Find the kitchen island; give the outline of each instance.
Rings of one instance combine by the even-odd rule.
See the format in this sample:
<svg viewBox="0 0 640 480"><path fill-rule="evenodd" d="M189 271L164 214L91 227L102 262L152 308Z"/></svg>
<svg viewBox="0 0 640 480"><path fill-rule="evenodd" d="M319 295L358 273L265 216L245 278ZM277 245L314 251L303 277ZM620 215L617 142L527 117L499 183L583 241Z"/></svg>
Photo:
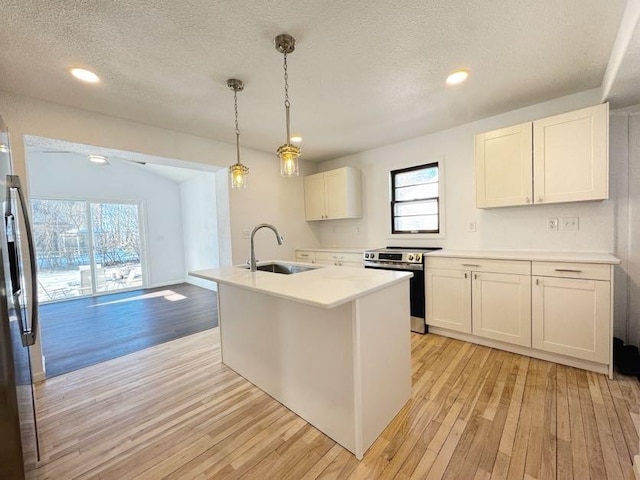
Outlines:
<svg viewBox="0 0 640 480"><path fill-rule="evenodd" d="M193 276L218 282L218 308L223 363L241 375L353 453L359 460L411 396L409 281L412 273L345 267L314 267L309 270L288 275L263 271L252 272L242 266L190 272ZM302 265L289 262L278 262L290 265Z"/></svg>

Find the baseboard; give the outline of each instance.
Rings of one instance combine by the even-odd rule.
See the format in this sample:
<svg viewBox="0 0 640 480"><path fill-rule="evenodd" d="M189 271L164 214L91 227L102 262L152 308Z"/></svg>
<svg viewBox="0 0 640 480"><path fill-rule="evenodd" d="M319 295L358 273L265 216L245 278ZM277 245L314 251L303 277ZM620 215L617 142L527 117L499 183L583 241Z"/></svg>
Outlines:
<svg viewBox="0 0 640 480"><path fill-rule="evenodd" d="M33 372L32 375L32 379L33 383L38 383L43 381L46 379L46 375L45 372Z"/></svg>

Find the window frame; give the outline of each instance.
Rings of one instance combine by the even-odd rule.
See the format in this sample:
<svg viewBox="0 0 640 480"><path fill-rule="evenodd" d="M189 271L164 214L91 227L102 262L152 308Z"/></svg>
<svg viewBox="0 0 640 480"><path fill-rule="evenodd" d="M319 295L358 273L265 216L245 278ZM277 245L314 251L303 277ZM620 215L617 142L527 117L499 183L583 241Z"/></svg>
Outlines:
<svg viewBox="0 0 640 480"><path fill-rule="evenodd" d="M437 160L429 163L393 170L390 171L390 209L391 235L395 236L400 235L424 235L428 236L439 237L443 235L442 220L442 162ZM413 202L423 200L436 200L437 210L437 230L414 230L410 231L402 230L396 230L395 225L395 205L400 204ZM426 169L435 167L438 169L438 196L432 197L400 201L396 200L396 175L408 172Z"/></svg>

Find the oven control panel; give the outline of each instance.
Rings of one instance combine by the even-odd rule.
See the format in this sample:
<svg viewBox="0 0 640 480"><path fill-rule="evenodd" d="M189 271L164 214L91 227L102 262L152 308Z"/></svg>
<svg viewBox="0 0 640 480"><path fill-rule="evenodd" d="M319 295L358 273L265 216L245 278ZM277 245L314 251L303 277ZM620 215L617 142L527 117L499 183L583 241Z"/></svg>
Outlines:
<svg viewBox="0 0 640 480"><path fill-rule="evenodd" d="M377 251L370 251L368 252L364 252L363 257L364 261L375 262L409 263L422 264L423 254L419 252L399 252Z"/></svg>

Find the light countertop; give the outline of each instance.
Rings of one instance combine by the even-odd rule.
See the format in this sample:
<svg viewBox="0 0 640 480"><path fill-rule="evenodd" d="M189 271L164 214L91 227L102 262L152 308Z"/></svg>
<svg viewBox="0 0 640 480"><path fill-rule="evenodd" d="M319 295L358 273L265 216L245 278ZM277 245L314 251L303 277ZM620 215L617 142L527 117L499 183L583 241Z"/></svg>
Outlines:
<svg viewBox="0 0 640 480"><path fill-rule="evenodd" d="M261 271L253 272L246 268L235 266L189 272L190 275L224 284L243 288L264 294L278 297L322 308L332 308L399 282L406 281L413 275L409 272L404 272L341 266L342 267L327 266L289 275ZM275 261L259 262L258 265L273 262L298 265L309 265L294 262L273 260Z"/></svg>
<svg viewBox="0 0 640 480"><path fill-rule="evenodd" d="M506 260L542 261L549 262L585 263L618 264L622 261L609 253L567 252L522 251L477 250L454 250L444 249L425 254L429 257L471 258Z"/></svg>

